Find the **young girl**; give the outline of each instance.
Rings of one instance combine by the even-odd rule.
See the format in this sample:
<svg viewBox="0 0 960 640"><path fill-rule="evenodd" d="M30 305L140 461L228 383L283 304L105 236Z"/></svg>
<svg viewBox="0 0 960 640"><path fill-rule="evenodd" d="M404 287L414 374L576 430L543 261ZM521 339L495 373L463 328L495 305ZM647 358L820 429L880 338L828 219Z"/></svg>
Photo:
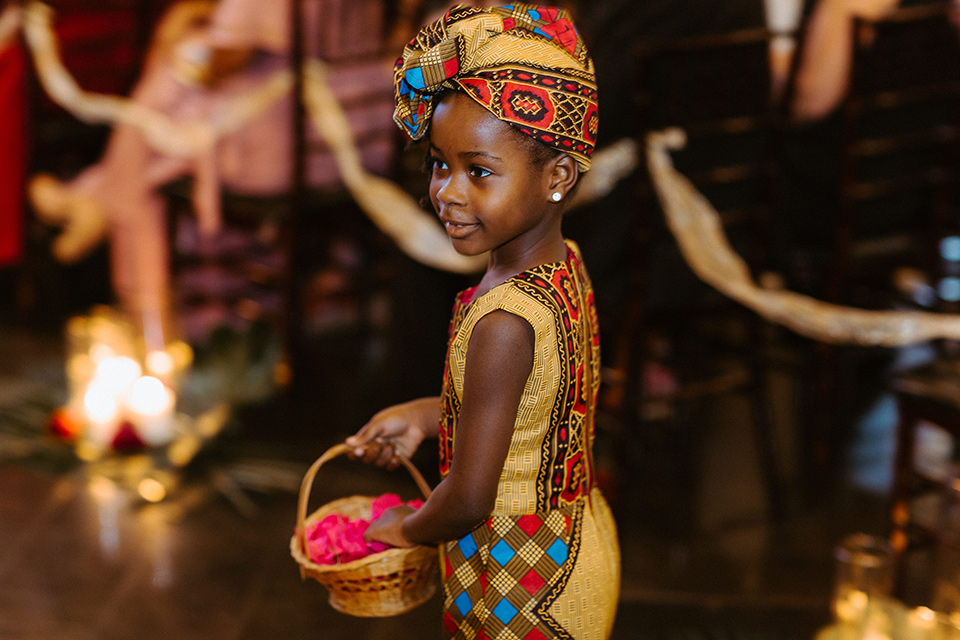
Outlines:
<svg viewBox="0 0 960 640"><path fill-rule="evenodd" d="M591 285L576 245L561 236L563 204L588 166L596 135L597 101L592 61L565 11L549 7L516 4L488 9L456 7L424 30L406 47L396 69L397 121L416 139L429 138L430 198L457 251L471 256L489 252L488 268L478 286L460 293L454 308L441 398L423 398L383 410L346 442L366 461L393 467L395 452L410 456L426 437L439 436L441 481L420 511L397 506L371 525L368 536L401 547L445 541L443 637L464 638L607 638L612 628L619 588L619 551L612 515L594 483L592 449L599 364L597 324Z"/></svg>

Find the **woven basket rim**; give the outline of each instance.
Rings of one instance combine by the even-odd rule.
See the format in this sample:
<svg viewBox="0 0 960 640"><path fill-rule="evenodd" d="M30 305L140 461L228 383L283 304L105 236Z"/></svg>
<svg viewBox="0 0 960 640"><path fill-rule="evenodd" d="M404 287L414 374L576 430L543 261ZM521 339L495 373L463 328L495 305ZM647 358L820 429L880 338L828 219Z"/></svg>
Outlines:
<svg viewBox="0 0 960 640"><path fill-rule="evenodd" d="M340 563L331 565L315 563L300 550L296 534L291 537L290 545L291 553L299 564L314 571L325 573L357 570L367 565L408 555L426 549L433 553L438 553L435 547L420 545L404 548L392 548L365 556L356 560L345 563Z"/></svg>

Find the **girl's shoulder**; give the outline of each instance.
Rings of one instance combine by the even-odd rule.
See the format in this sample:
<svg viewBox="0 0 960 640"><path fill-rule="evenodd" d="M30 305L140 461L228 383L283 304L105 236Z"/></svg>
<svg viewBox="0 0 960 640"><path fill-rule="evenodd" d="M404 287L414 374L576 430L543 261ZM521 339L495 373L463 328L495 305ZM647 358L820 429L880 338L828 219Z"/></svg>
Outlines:
<svg viewBox="0 0 960 640"><path fill-rule="evenodd" d="M473 303L478 307L477 313L482 315L496 309L506 310L528 318L532 316L540 320L565 314L573 307L577 307L582 296L582 288L590 286L580 255L579 249L573 241L568 241L568 255L565 261L542 264L517 274L480 297Z"/></svg>

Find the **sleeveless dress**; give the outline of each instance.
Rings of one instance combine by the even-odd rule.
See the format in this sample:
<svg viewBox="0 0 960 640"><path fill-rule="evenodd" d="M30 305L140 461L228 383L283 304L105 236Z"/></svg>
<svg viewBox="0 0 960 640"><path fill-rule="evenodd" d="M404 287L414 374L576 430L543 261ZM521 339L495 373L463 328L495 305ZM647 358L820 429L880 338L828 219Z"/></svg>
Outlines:
<svg viewBox="0 0 960 640"><path fill-rule="evenodd" d="M459 639L553 639L602 640L610 635L616 610L620 579L619 550L613 517L595 484L592 456L594 410L599 380L599 342L592 288L577 246L567 240L568 260L542 265L519 274L474 300L475 288L462 292L456 300L451 325L442 396L442 414L439 432L441 476L446 476L452 459L468 344L478 319L500 308L527 320L535 331L534 364L523 391L510 448L500 477L494 510L487 520L463 538L445 543L442 568L444 587L443 637Z"/></svg>

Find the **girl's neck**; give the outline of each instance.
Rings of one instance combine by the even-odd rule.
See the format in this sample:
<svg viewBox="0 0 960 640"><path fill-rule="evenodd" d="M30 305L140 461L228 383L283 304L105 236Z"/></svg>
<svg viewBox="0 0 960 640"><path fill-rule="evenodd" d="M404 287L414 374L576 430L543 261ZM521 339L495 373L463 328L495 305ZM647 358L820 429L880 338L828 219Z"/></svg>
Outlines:
<svg viewBox="0 0 960 640"><path fill-rule="evenodd" d="M477 288L475 297L478 297L514 276L539 265L565 261L567 257L567 248L563 236L559 232L542 239L532 246L525 248L521 251L517 251L514 247L502 247L491 251L487 269Z"/></svg>

